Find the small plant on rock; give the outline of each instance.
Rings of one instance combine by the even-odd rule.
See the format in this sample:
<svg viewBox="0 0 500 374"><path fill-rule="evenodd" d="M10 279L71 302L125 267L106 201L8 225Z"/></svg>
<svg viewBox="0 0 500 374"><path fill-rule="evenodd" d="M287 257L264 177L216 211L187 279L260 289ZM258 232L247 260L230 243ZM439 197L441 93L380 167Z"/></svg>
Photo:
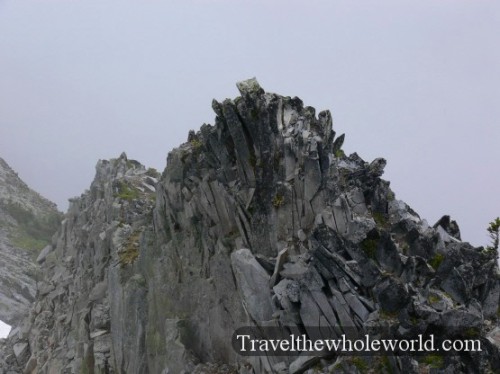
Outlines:
<svg viewBox="0 0 500 374"><path fill-rule="evenodd" d="M497 217L496 219L491 222L490 223L487 229L488 232L492 242L492 246L488 246L488 249L492 249L493 250L498 251L500 234L500 217Z"/></svg>
<svg viewBox="0 0 500 374"><path fill-rule="evenodd" d="M115 197L117 197L123 200L127 200L129 201L137 199L140 197L140 192L134 186L130 187L126 182L122 181L120 181L118 187L118 191L115 195Z"/></svg>
<svg viewBox="0 0 500 374"><path fill-rule="evenodd" d="M274 197L272 203L275 208L279 208L280 207L284 204L285 200L284 196L283 195L278 193Z"/></svg>
<svg viewBox="0 0 500 374"><path fill-rule="evenodd" d="M374 259L376 258L376 252L378 244L378 240L376 239L366 239L361 242L361 247L365 253L369 258Z"/></svg>
<svg viewBox="0 0 500 374"><path fill-rule="evenodd" d="M429 260L429 264L436 270L438 269L445 257L443 254L437 253Z"/></svg>
<svg viewBox="0 0 500 374"><path fill-rule="evenodd" d="M202 147L203 143L197 138L193 138L190 142L190 143L193 148L193 149L198 150Z"/></svg>
<svg viewBox="0 0 500 374"><path fill-rule="evenodd" d="M444 357L436 354L431 354L426 356L425 356L421 359L422 363L423 363L429 366L430 368L435 369L442 369L444 366L445 362Z"/></svg>
<svg viewBox="0 0 500 374"><path fill-rule="evenodd" d="M335 151L335 157L337 158L341 158L345 157L345 152L341 149L339 149Z"/></svg>
<svg viewBox="0 0 500 374"><path fill-rule="evenodd" d="M122 268L135 262L135 261L139 255L139 243L141 231L136 231L128 238L122 249L118 254L119 258L119 262Z"/></svg>
<svg viewBox="0 0 500 374"><path fill-rule="evenodd" d="M382 228L386 229L390 228L390 224L385 214L381 212L375 211L373 213L372 211L372 216L377 226Z"/></svg>
<svg viewBox="0 0 500 374"><path fill-rule="evenodd" d="M158 178L160 175L160 174L155 168L151 167L149 167L146 172L146 175L154 178Z"/></svg>

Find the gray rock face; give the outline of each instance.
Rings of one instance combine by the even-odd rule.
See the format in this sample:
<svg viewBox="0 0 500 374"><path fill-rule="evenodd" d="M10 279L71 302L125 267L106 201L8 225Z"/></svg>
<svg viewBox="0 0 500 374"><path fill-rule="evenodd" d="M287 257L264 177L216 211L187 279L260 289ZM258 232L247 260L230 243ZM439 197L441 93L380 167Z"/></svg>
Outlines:
<svg viewBox="0 0 500 374"><path fill-rule="evenodd" d="M203 125L199 132L190 132L188 142L169 153L166 169L161 176L122 154L119 158L97 163L95 180L82 196L73 200L52 249L39 258L43 275L30 314L0 347L0 373L21 372L26 368L38 373L266 373L359 372L360 358L312 355L244 357L236 354L231 345L232 333L241 326L258 326L264 336L268 328L304 333L311 337L390 333L395 337L410 336L413 332L462 335L465 331L478 333L488 348L480 356L461 352L457 356L443 359L443 372L499 371L498 314L500 287L495 255L460 241L457 224L444 220L433 229L405 204L396 200L388 182L381 179L386 161L379 158L368 164L356 154L345 156L341 149L345 136L336 137L328 110L317 114L300 100L265 92L254 79L237 84L241 97L211 104L216 115L215 125ZM410 357L369 357L364 364L391 373L424 373L430 364Z"/></svg>
<svg viewBox="0 0 500 374"><path fill-rule="evenodd" d="M270 320L272 316L272 310L270 292L266 294L264 290L269 289L269 274L265 271L252 254L250 250L244 248L236 251L231 254L231 260L232 268L236 278L238 288L241 292L240 296L246 310L253 321L257 322Z"/></svg>
<svg viewBox="0 0 500 374"><path fill-rule="evenodd" d="M0 320L12 325L17 324L27 312L36 295L36 278L37 268L34 261L37 257L40 250L45 247L47 253L51 248L51 238L58 228L61 216L54 203L50 202L28 187L8 165L4 160L0 158Z"/></svg>

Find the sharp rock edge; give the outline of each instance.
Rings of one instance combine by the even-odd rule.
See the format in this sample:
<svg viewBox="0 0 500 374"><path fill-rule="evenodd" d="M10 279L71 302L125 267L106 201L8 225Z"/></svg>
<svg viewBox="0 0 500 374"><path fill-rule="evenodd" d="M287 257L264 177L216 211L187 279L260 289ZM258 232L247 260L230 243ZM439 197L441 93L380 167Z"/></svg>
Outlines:
<svg viewBox="0 0 500 374"><path fill-rule="evenodd" d="M500 290L496 254L461 241L458 225L446 216L432 228L403 202L396 199L387 182L381 178L385 164L383 158L367 163L356 154L345 156L341 148L345 137L334 134L330 112L318 112L297 99L265 92L254 79L236 84L242 96L211 104L216 115L214 126L204 124L198 132L190 131L188 141L172 151L162 176L125 156L97 163L96 176L88 191L73 200L56 237L53 251L42 261L43 278L28 317L23 319L4 343L0 373L304 373L359 373L368 368L387 373L418 373L437 368L452 373L499 372L500 335L497 316ZM417 332L480 337L484 352L439 358L401 356L389 357L241 357L232 350L231 339L236 327L251 326L282 326L314 336L314 325L338 335L348 329L376 334L386 331L399 338Z"/></svg>

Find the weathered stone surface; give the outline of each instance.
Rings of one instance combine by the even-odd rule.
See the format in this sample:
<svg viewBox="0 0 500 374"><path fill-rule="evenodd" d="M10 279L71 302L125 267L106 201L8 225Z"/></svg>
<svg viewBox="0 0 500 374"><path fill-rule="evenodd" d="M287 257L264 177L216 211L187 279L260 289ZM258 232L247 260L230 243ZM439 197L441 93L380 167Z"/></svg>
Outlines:
<svg viewBox="0 0 500 374"><path fill-rule="evenodd" d="M368 163L355 153L346 156L341 148L345 138L334 134L330 112L317 113L300 100L265 92L255 79L238 84L241 97L211 103L216 115L215 125L205 125L169 154L166 170L161 175L122 154L118 159L98 161L95 178L88 191L73 200L56 236L41 256L37 295L30 311L5 341L0 341L0 374L23 372L29 365L37 373L237 373L356 373L356 360L305 352L292 356L243 357L236 354L231 345L232 333L241 326L259 327L260 335L270 328L313 338L333 338L346 334L389 334L406 337L433 332L442 337L478 334L488 347L481 355L462 352L447 360L442 372L496 372L500 369L497 313L499 305L500 285L495 254L460 241L458 225L445 218L432 228L404 203L395 199L388 182L381 179L386 162L380 158ZM402 373L426 372L428 366L412 357L396 356L386 359L373 357L366 361L383 372ZM29 351L19 364L15 352L29 342ZM13 262L13 275L23 261ZM4 292L10 305L15 297Z"/></svg>
<svg viewBox="0 0 500 374"><path fill-rule="evenodd" d="M446 278L441 284L441 288L445 291L457 302L463 304L469 299L470 295L466 282L459 269L453 268Z"/></svg>
<svg viewBox="0 0 500 374"><path fill-rule="evenodd" d="M51 251L52 250L52 246L50 245L48 245L44 247L36 259L37 264L38 263L42 263L46 258Z"/></svg>
<svg viewBox="0 0 500 374"><path fill-rule="evenodd" d="M13 351L15 355L17 361L20 366L23 366L26 362L30 356L29 342L21 342L13 345Z"/></svg>
<svg viewBox="0 0 500 374"><path fill-rule="evenodd" d="M351 293L347 293L344 297L344 298L354 312L354 313L360 317L363 322L367 320L370 313L366 307L363 304L358 297Z"/></svg>
<svg viewBox="0 0 500 374"><path fill-rule="evenodd" d="M269 285L272 289L278 280L279 274L284 264L288 257L288 248L285 248L279 252L277 258L274 270L269 282Z"/></svg>
<svg viewBox="0 0 500 374"><path fill-rule="evenodd" d="M486 338L493 344L497 347L500 348L500 327L498 326L497 326L487 334Z"/></svg>
<svg viewBox="0 0 500 374"><path fill-rule="evenodd" d="M50 243L52 235L56 232L61 216L54 203L50 202L28 187L9 166L4 160L0 158L0 264L1 268L0 279L0 320L12 325L17 324L28 310L35 297L36 291L36 268L35 261L41 249L45 247L40 256L50 250Z"/></svg>
<svg viewBox="0 0 500 374"><path fill-rule="evenodd" d="M107 290L107 286L108 288L107 282L100 282L93 287L89 295L89 300L91 301L95 301L100 300L104 297L106 296Z"/></svg>
<svg viewBox="0 0 500 374"><path fill-rule="evenodd" d="M32 374L35 370L37 367L37 360L35 357L31 357L26 364L25 368L24 369L23 374Z"/></svg>
<svg viewBox="0 0 500 374"><path fill-rule="evenodd" d="M270 277L260 265L252 254L248 249L244 248L233 252L231 256L231 262L244 305L251 318L255 321L265 321L271 319L272 311L269 284Z"/></svg>
<svg viewBox="0 0 500 374"><path fill-rule="evenodd" d="M446 215L439 220L435 223L433 227L436 229L440 227L450 236L455 239L459 241L461 240L461 236L459 227L456 221L452 220L451 220L450 216Z"/></svg>
<svg viewBox="0 0 500 374"><path fill-rule="evenodd" d="M289 373L292 374L296 374L301 373L305 370L315 365L319 360L319 358L315 356L308 356L304 355L299 357L293 361L289 368Z"/></svg>
<svg viewBox="0 0 500 374"><path fill-rule="evenodd" d="M177 319L168 319L165 321L166 341L166 349L168 366L163 369L168 373L173 372L178 373L189 372L186 370L193 367L189 353L184 345L183 341L186 327L185 326L185 322Z"/></svg>
<svg viewBox="0 0 500 374"><path fill-rule="evenodd" d="M400 282L391 277L387 277L374 287L374 293L383 310L390 313L394 313L405 307L409 300L409 295L407 290L405 286Z"/></svg>

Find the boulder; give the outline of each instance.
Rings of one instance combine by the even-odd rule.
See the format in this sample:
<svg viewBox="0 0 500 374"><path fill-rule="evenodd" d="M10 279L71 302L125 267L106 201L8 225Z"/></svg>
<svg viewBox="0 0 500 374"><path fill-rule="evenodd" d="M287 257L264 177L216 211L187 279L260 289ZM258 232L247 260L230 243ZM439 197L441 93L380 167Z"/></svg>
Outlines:
<svg viewBox="0 0 500 374"><path fill-rule="evenodd" d="M239 292L246 310L253 321L265 321L271 319L272 314L272 310L269 283L270 279L268 274L258 262L249 249L243 248L236 251L231 254L231 265L236 278Z"/></svg>

